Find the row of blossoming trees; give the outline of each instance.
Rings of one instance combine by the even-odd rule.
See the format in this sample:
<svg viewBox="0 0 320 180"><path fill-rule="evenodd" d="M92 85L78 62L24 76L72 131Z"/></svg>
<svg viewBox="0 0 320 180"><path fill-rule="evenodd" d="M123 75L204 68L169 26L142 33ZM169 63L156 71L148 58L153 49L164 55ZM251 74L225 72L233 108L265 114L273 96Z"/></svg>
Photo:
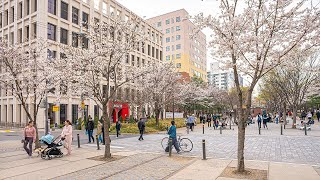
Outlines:
<svg viewBox="0 0 320 180"><path fill-rule="evenodd" d="M87 98L93 99L102 111L106 142L105 147L105 158L111 157L110 148L109 133L108 129L111 115L110 107L118 95L120 88L125 88L129 87L139 91L136 104L141 107L145 105L152 107L158 125L160 112L164 109L165 105L171 103L173 98L178 99L180 104L187 98L194 98L198 97L200 91L196 91L196 87L191 84L184 84L178 74L173 64L169 63L157 62L149 60L140 66L131 66L127 63L129 54L142 47L149 38L141 28L140 22L137 18L131 21L113 20L100 24L96 23L91 25L87 33L82 35L89 40L89 48L81 48L64 45L59 45L61 53L59 58L53 58L47 55L47 49L55 43L39 39L32 42L31 47L24 44L10 45L4 40L0 42L0 56L2 71L0 78L1 89L5 90L7 96L14 96L21 104L27 115L28 119L33 121L38 133L37 122L45 120L37 118L46 95L50 89L54 88L57 90L50 96L56 96L58 103L60 98L67 97L79 97L85 94ZM37 132L37 143L39 138Z"/></svg>
<svg viewBox="0 0 320 180"><path fill-rule="evenodd" d="M234 77L237 77L241 73L251 77L251 82L247 91L245 93L240 86L239 79L235 78L235 83L237 91L238 99L237 105L239 114L238 135L238 161L237 172L245 172L244 159L245 132L246 114L250 114L250 109L252 102L252 93L259 80L271 71L278 67L285 62L290 60L289 56L296 51L305 51L319 45L320 35L319 31L320 21L320 17L319 4L315 4L311 1L277 0L248 0L244 1L234 0L220 0L219 5L220 13L214 16L210 15L206 17L202 14L195 16L195 23L199 26L198 30L205 28L211 29L213 39L210 43L215 55L229 68L233 68ZM244 94L246 98L244 102L243 99Z"/></svg>

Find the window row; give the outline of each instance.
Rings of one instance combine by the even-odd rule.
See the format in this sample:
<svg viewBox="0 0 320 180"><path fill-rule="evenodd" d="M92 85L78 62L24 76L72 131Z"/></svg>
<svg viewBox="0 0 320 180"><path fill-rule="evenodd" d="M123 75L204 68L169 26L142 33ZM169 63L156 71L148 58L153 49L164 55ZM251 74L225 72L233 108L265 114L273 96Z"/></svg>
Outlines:
<svg viewBox="0 0 320 180"><path fill-rule="evenodd" d="M174 47L176 46L172 45L171 47L173 48L171 49L173 51L176 49L177 50L181 49L181 44L177 44L175 49ZM170 46L166 46L166 50L167 52L170 51L170 47Z"/></svg>
<svg viewBox="0 0 320 180"><path fill-rule="evenodd" d="M174 54L170 56L171 55L167 55L166 58L167 61L177 59L181 59L181 53L175 55Z"/></svg>
<svg viewBox="0 0 320 180"><path fill-rule="evenodd" d="M20 44L25 42L29 42L29 38L34 39L37 37L37 25L38 24L34 23L33 24L25 26L24 28L21 28L16 31L16 38L15 36L15 32L10 32L8 38L8 35L4 35L3 39L8 40L11 45L14 45L16 43Z"/></svg>
<svg viewBox="0 0 320 180"><path fill-rule="evenodd" d="M166 43L167 43L171 42L169 41L174 42L175 40L178 41L181 39L181 35L176 35L176 37L172 36L171 38L169 37L166 38Z"/></svg>
<svg viewBox="0 0 320 180"><path fill-rule="evenodd" d="M0 7L1 11L0 12L0 28L4 27L24 17L24 16L28 16L32 11L32 13L37 11L37 0L24 0L18 3L18 7L14 6L12 6L8 9L2 10L2 7ZM17 13L14 11L17 10Z"/></svg>
<svg viewBox="0 0 320 180"><path fill-rule="evenodd" d="M181 29L181 27L179 26L174 27L176 28L172 27L171 28L171 32L169 27L168 29L167 27L166 31L166 34L173 33L176 31L180 31Z"/></svg>
<svg viewBox="0 0 320 180"><path fill-rule="evenodd" d="M179 16L175 18L171 18L171 24L173 24L175 22L180 22L181 20L180 16ZM166 25L170 24L170 19L168 19L164 22L166 22ZM157 26L158 25L159 28L161 26L161 22L158 22Z"/></svg>

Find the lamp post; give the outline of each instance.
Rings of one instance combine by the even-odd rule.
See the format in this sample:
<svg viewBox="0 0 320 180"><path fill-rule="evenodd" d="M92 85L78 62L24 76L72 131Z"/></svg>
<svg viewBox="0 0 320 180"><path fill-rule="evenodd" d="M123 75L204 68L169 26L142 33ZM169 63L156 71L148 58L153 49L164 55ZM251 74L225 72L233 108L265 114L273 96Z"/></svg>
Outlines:
<svg viewBox="0 0 320 180"><path fill-rule="evenodd" d="M48 94L49 92L54 93L55 88L50 88L52 89L48 89L46 90L45 105L45 135L47 135L49 131L49 127L48 112Z"/></svg>

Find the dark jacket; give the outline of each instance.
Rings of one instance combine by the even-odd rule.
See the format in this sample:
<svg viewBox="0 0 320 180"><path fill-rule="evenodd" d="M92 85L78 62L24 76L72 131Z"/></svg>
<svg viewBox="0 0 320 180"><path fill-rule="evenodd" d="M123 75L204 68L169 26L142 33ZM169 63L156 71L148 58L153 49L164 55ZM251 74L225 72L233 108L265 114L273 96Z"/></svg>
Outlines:
<svg viewBox="0 0 320 180"><path fill-rule="evenodd" d="M145 122L144 121L140 121L139 120L138 125L139 130L144 130L145 128Z"/></svg>
<svg viewBox="0 0 320 180"><path fill-rule="evenodd" d="M116 129L119 130L120 130L121 126L121 124L118 120L116 124Z"/></svg>
<svg viewBox="0 0 320 180"><path fill-rule="evenodd" d="M88 121L87 126L87 130L93 130L94 128L94 122L92 121Z"/></svg>

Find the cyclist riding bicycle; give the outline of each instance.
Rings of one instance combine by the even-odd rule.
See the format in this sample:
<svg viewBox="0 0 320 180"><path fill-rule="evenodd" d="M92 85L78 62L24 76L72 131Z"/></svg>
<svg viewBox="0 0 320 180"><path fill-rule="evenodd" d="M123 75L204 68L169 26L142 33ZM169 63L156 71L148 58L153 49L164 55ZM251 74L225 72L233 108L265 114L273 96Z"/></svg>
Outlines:
<svg viewBox="0 0 320 180"><path fill-rule="evenodd" d="M172 141L172 146L173 144L178 154L180 153L180 149L178 144L176 134L176 130L175 121L171 121L171 125L168 132L169 136L170 139L171 137ZM166 150L166 152L168 148L168 152L169 150L169 146L168 146Z"/></svg>

